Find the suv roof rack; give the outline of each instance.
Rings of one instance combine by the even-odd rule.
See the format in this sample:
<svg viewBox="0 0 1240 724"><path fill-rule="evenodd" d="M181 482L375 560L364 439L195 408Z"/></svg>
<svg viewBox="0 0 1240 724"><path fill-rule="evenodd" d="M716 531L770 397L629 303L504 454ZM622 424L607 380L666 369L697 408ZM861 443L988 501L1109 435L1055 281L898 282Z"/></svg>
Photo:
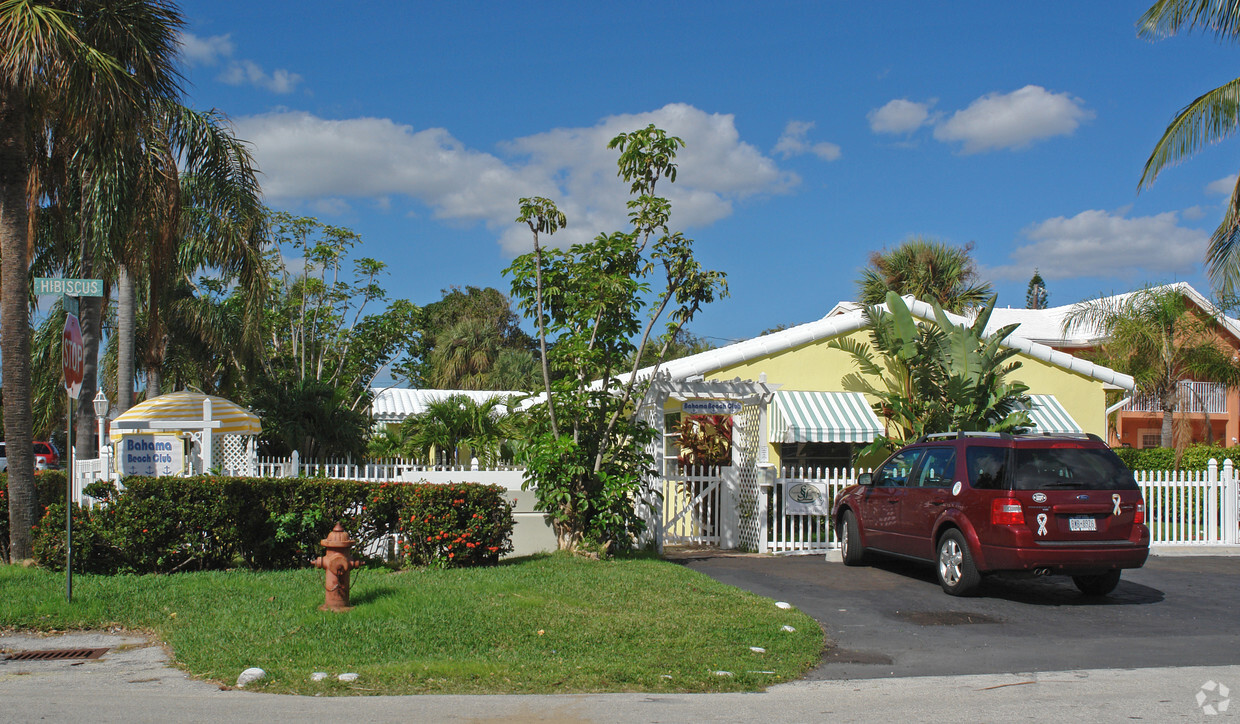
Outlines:
<svg viewBox="0 0 1240 724"><path fill-rule="evenodd" d="M1038 437L1063 437L1083 439L1106 443L1103 439L1094 433L1080 432L1032 432L1015 434L1004 432L972 431L957 431L953 432L934 433L923 435L913 442L915 444L931 440L960 439L971 437L992 438L1007 440Z"/></svg>

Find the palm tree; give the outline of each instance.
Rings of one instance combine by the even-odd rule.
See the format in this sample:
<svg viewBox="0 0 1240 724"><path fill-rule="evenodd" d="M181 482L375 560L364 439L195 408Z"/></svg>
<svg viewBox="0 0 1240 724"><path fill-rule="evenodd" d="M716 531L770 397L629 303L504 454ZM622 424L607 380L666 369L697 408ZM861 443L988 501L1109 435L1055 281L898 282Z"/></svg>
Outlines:
<svg viewBox="0 0 1240 724"><path fill-rule="evenodd" d="M402 425L407 441L407 451L427 460L432 450L436 450L446 457L448 464L459 464L461 451L465 447L484 464L492 463L499 459L501 444L512 434L501 410L505 403L497 395L478 402L468 395L456 394L427 404L425 411L404 421Z"/></svg>
<svg viewBox="0 0 1240 724"><path fill-rule="evenodd" d="M1161 447L1173 447L1173 418L1179 403L1179 381L1189 374L1230 385L1240 384L1240 372L1217 339L1218 320L1189 303L1185 295L1173 286L1162 287L1145 287L1130 294L1078 303L1071 309L1063 324L1064 333L1077 329L1093 329L1104 339L1098 355L1106 365L1135 377L1138 392L1155 397L1162 411Z"/></svg>
<svg viewBox="0 0 1240 724"><path fill-rule="evenodd" d="M993 293L989 282L978 282L975 264L970 255L974 245L970 243L962 247L955 247L916 235L908 239L891 251L873 252L857 283L860 303L871 306L885 303L887 291L893 291L902 296L911 295L920 300L939 304L945 310L960 314L966 307L981 306Z"/></svg>
<svg viewBox="0 0 1240 724"><path fill-rule="evenodd" d="M438 389L484 390L488 387L489 375L499 356L502 342L495 324L490 320L483 318L464 318L436 338L436 344L429 357L429 384Z"/></svg>
<svg viewBox="0 0 1240 724"><path fill-rule="evenodd" d="M53 134L82 143L89 137L105 142L126 127L124 116L144 110L152 97L177 95L177 77L173 64L181 18L173 6L161 1L114 3L91 0L40 2L33 0L2 0L0 8L0 94L0 267L0 329L3 335L3 377L5 433L9 448L10 556L19 560L31 555L31 531L36 515L33 469L28 272L33 229L29 214L44 192L33 152Z"/></svg>
<svg viewBox="0 0 1240 724"><path fill-rule="evenodd" d="M1240 78L1236 78L1196 98L1176 114L1148 158L1139 183L1139 189L1152 185L1161 171L1194 155L1204 147L1228 137L1240 127ZM1158 0L1138 21L1138 35L1147 38L1162 38L1174 35L1182 30L1205 29L1221 40L1235 42L1240 36L1240 4L1215 0ZM1206 257L1208 273L1215 287L1227 293L1236 291L1240 276L1240 181L1234 189L1222 221L1212 234Z"/></svg>

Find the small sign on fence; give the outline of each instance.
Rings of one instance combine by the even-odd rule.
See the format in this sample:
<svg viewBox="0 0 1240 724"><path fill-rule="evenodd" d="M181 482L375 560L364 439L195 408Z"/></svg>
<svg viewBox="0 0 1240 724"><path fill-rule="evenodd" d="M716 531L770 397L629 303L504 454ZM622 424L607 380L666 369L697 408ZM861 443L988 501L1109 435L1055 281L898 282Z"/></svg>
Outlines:
<svg viewBox="0 0 1240 724"><path fill-rule="evenodd" d="M118 452L118 459L121 475L158 476L178 475L184 470L184 441L177 435L140 435L129 434L122 438Z"/></svg>
<svg viewBox="0 0 1240 724"><path fill-rule="evenodd" d="M819 484L807 482L800 482L786 485L785 489L784 512L789 515L812 515L827 516L830 512L827 506L828 500L826 492L826 484Z"/></svg>
<svg viewBox="0 0 1240 724"><path fill-rule="evenodd" d="M740 414L742 407L741 401L722 400L696 399L684 401L682 409L685 414L697 415L701 414L712 415L731 415Z"/></svg>

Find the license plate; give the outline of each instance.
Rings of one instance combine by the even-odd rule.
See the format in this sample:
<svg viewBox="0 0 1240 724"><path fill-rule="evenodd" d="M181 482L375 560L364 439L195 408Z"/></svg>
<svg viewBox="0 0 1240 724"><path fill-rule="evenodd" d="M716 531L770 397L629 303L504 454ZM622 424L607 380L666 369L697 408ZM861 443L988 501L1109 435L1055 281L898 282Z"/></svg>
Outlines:
<svg viewBox="0 0 1240 724"><path fill-rule="evenodd" d="M1096 531L1096 519L1091 516L1071 516L1069 519L1069 527L1070 531Z"/></svg>

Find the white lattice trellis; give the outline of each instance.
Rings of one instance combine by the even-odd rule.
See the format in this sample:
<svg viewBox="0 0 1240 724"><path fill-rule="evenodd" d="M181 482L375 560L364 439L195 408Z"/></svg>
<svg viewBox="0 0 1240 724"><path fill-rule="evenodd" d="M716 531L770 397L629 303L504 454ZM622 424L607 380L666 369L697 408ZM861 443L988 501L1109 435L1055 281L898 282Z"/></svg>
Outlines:
<svg viewBox="0 0 1240 724"><path fill-rule="evenodd" d="M739 521L738 530L739 547L745 550L758 551L761 535L761 522L759 516L759 504L758 465L760 447L763 443L760 428L760 420L763 406L752 401L743 405L741 414L734 416L733 437L733 464L737 474L736 510Z"/></svg>

